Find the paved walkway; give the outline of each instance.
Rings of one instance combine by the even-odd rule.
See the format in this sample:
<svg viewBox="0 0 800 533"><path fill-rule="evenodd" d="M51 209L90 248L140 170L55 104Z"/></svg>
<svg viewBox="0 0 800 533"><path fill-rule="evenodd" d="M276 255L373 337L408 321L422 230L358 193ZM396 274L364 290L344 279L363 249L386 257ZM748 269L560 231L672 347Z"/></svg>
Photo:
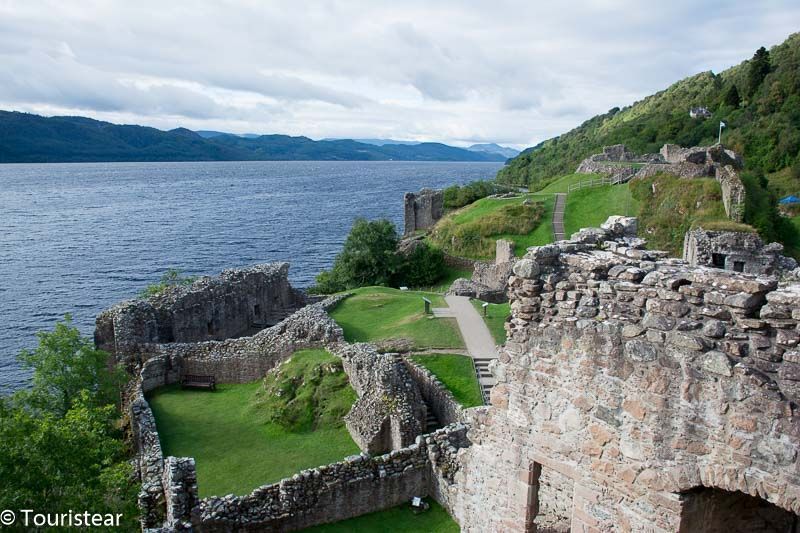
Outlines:
<svg viewBox="0 0 800 533"><path fill-rule="evenodd" d="M555 203L554 205L552 222L554 238L555 242L560 241L565 239L564 220L564 215L566 194L562 193L555 193Z"/></svg>
<svg viewBox="0 0 800 533"><path fill-rule="evenodd" d="M498 358L498 354L494 339L485 322L473 305L468 297L449 295L444 297L450 308L436 308L432 309L434 316L439 317L455 317L466 346L468 355L473 359L476 370L476 374L485 400L488 401L490 389L497 383L495 379L488 370L489 363L494 359Z"/></svg>

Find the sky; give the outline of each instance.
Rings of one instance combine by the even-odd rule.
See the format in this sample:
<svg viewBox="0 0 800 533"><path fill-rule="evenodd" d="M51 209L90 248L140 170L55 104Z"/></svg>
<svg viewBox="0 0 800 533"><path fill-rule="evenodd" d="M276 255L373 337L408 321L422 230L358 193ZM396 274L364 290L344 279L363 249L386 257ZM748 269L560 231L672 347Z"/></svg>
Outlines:
<svg viewBox="0 0 800 533"><path fill-rule="evenodd" d="M193 1L0 0L0 109L25 111L45 115L81 115L117 123L140 124L165 129L181 127L243 133L278 133L319 138L381 138L443 142L460 145L491 141L520 148L551 138L612 107L628 105L687 76L709 69L718 72L751 56L759 46L773 46L800 29L800 1L615 1L393 0L310 1L252 0Z"/></svg>

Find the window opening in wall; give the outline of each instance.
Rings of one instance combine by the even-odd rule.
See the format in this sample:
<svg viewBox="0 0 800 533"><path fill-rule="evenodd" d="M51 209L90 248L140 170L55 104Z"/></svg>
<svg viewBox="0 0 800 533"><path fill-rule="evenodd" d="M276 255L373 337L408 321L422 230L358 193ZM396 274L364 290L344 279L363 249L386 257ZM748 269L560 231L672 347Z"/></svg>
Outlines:
<svg viewBox="0 0 800 533"><path fill-rule="evenodd" d="M724 269L725 265L726 255L718 253L712 253L712 266L716 268Z"/></svg>
<svg viewBox="0 0 800 533"><path fill-rule="evenodd" d="M254 307L254 314L256 317L260 317L261 315L261 307L259 304L255 304Z"/></svg>
<svg viewBox="0 0 800 533"><path fill-rule="evenodd" d="M734 261L733 264L733 270L737 272L744 272L744 268L745 264L743 261Z"/></svg>
<svg viewBox="0 0 800 533"><path fill-rule="evenodd" d="M213 335L214 333L213 321L208 321L207 324L207 332L209 335Z"/></svg>

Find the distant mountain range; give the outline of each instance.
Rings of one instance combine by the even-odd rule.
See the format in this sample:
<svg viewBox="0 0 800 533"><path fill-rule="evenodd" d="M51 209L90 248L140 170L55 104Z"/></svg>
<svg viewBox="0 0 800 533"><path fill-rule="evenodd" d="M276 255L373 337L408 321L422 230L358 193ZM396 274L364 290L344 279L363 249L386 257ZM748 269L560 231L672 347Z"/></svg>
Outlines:
<svg viewBox="0 0 800 533"><path fill-rule="evenodd" d="M476 144L465 148L466 150L491 154L497 154L502 156L507 159L515 157L521 153L517 150L509 147L505 147L494 143ZM358 142L377 146L394 145L405 145L412 146L422 144L417 141L402 141L390 139L366 138L368 139L350 139ZM338 140L329 138L324 140Z"/></svg>
<svg viewBox="0 0 800 533"><path fill-rule="evenodd" d="M502 155L506 158L511 158L516 157L520 153L518 150L508 147L501 146L494 143L490 143L488 144L475 144L467 148L469 150L475 152L479 152Z"/></svg>
<svg viewBox="0 0 800 533"><path fill-rule="evenodd" d="M82 117L46 117L18 112L0 111L0 163L37 162L105 162L267 160L362 160L498 162L507 160L505 156L496 153L478 152L437 143L375 145L347 139L318 141L307 138L282 135L236 135L210 131L196 132L183 128L166 131L135 125L119 125Z"/></svg>

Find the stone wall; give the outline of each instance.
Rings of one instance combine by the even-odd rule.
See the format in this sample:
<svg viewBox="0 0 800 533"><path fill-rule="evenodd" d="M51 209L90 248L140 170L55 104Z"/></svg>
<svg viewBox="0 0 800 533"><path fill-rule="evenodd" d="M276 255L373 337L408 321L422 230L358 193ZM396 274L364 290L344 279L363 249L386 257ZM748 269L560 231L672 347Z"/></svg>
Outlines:
<svg viewBox="0 0 800 533"><path fill-rule="evenodd" d="M405 193L404 198L404 235L408 235L412 234L416 231L430 228L443 216L443 191L439 190L423 189L418 193Z"/></svg>
<svg viewBox="0 0 800 533"><path fill-rule="evenodd" d="M710 266L727 270L733 270L752 274L777 275L797 268L797 262L793 259L782 255L783 246L778 243L764 244L760 237L755 233L732 232L728 231L709 231L698 228L686 233L684 241L683 259L693 266Z"/></svg>
<svg viewBox="0 0 800 533"><path fill-rule="evenodd" d="M622 237L623 218L603 229L582 232L569 241L533 249L518 263L508 284L513 318L506 324L509 338L493 371L498 381L492 392L490 409L469 410L472 446L462 453L452 510L465 531L532 531L533 524L575 531L689 531L687 524L697 526L697 494L716 489L727 498L747 497L770 524L792 519L800 510L800 418L796 412L800 395L800 285L781 285L774 279L693 266L641 248L640 240ZM706 516L715 530L744 531L753 523L749 505L727 505L734 515Z"/></svg>
<svg viewBox="0 0 800 533"><path fill-rule="evenodd" d="M665 144L658 154L637 155L630 152L622 145L606 146L602 154L595 154L583 160L576 170L577 173L587 173L608 174L617 184L636 178L646 178L662 173L684 178L713 177L720 183L723 204L728 218L738 222L743 222L745 203L745 189L737 171L743 167L743 160L738 154L719 145L685 148L672 144ZM646 163L640 167L613 165L608 162Z"/></svg>
<svg viewBox="0 0 800 533"><path fill-rule="evenodd" d="M471 279L461 278L455 280L448 291L448 294L470 297L493 303L502 303L507 301L506 292L508 279L516 261L513 242L501 239L497 239L496 244L496 257L494 262L473 261L473 271Z"/></svg>
<svg viewBox="0 0 800 533"><path fill-rule="evenodd" d="M190 459L167 458L164 476L169 503L163 531L191 529L201 532L253 531L264 532L294 531L319 524L334 522L407 503L414 497L436 496L440 491L447 494L453 485L453 478L460 468L457 459L460 450L471 445L466 437L466 427L462 424L454 424L422 437L402 449L378 456L356 455L339 462L302 471L289 478L256 489L246 496L228 496L197 499L197 488L194 462Z"/></svg>
<svg viewBox="0 0 800 533"><path fill-rule="evenodd" d="M258 332L254 336L218 341L140 345L137 356L145 360L155 356L162 356L180 360L184 374L214 375L218 382L246 383L263 377L267 372L293 353L301 349L322 347L343 341L343 331L326 312L346 296L342 295L329 298L321 302L301 309L276 325Z"/></svg>
<svg viewBox="0 0 800 533"><path fill-rule="evenodd" d="M331 348L332 353L341 358L351 384L359 397L345 418L346 425L352 437L362 450L368 453L379 453L408 446L423 432L426 409L418 388L403 364L391 354L380 354L373 345L341 343Z"/></svg>
<svg viewBox="0 0 800 533"><path fill-rule="evenodd" d="M402 360L414 380L427 407L431 408L438 421L444 426L459 422L463 423L466 419L463 408L450 391L437 377L426 368L407 357Z"/></svg>
<svg viewBox="0 0 800 533"><path fill-rule="evenodd" d="M95 344L122 360L137 351L140 344L188 342L227 339L250 334L279 322L304 305L304 295L290 286L288 279L289 263L270 263L239 269L226 270L217 278L203 277L191 285L170 287L160 294L149 298L123 302L100 314L96 319Z"/></svg>

